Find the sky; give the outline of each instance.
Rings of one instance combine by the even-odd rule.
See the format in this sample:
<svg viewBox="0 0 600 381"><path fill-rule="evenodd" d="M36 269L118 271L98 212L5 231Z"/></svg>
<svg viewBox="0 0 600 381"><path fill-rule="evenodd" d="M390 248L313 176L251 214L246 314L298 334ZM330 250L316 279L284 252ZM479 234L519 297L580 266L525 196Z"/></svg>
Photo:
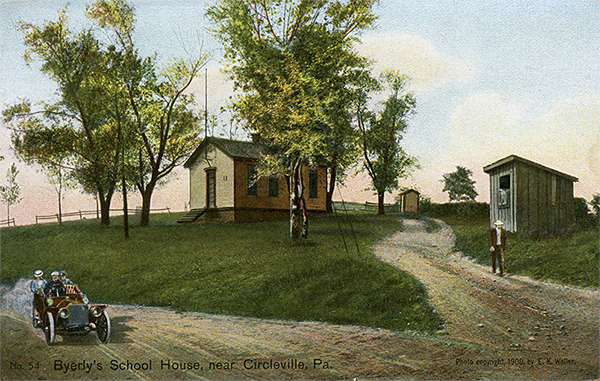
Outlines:
<svg viewBox="0 0 600 381"><path fill-rule="evenodd" d="M408 118L408 129L402 141L403 148L418 159L420 167L407 178L400 180L400 186L414 188L436 202L447 202L449 197L443 191L442 175L462 166L472 170L479 201L489 201L489 180L482 167L510 155L515 154L576 177L575 196L590 200L594 193L600 193L600 27L600 0L463 1L459 0L381 0L374 10L379 17L373 28L362 33L355 49L372 60L374 74L391 68L410 77L410 88L417 100L416 114ZM215 1L131 0L136 10L136 41L143 55L156 54L160 62L172 57L188 58L201 53L210 54L206 67L208 82L208 112L221 118L223 124L214 135L229 134L228 114L219 114L233 92L231 84L222 72L221 49L208 30L211 26L204 15L206 7ZM27 66L22 58L25 47L16 26L22 21L38 25L56 19L59 11L70 2L63 0L0 1L0 109L27 97L33 102L56 100L56 85L39 71L39 61ZM9 211L19 225L35 223L35 215L54 214L57 210L57 193L38 168L29 166L15 158L10 147L10 131L0 122L0 152L5 158L0 164L0 184L6 185L5 175L12 162L18 165L22 200ZM187 171L180 167L165 186L155 191L152 207L183 211L189 199ZM356 202L377 201L364 174L353 172L334 197ZM63 198L63 211L95 210L94 199L72 189ZM82 13L89 0L70 3L67 13L72 31L91 26ZM192 85L200 108L204 106L204 76ZM6 206L0 207L0 219L6 219ZM134 196L129 205L137 206L142 202ZM392 202L395 195L386 195L386 202ZM114 209L121 204L117 196Z"/></svg>

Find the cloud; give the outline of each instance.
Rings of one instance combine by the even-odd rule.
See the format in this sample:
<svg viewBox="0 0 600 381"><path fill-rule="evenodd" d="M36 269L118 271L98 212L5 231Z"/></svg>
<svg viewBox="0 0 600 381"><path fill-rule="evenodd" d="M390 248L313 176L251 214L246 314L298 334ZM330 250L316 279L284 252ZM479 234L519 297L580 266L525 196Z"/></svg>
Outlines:
<svg viewBox="0 0 600 381"><path fill-rule="evenodd" d="M470 62L460 59L454 60L440 55L435 49L433 45L421 37L412 35L371 35L365 37L354 47L358 52L374 61L374 70L377 74L390 69L397 70L411 78L411 84L415 90L428 90L432 88L451 81L463 80L471 76L472 66Z"/></svg>
<svg viewBox="0 0 600 381"><path fill-rule="evenodd" d="M499 93L479 93L471 95L460 105L454 111L451 115L449 129L450 147L451 153L461 153L461 156L474 157L484 157L491 158L504 153L511 154L510 150L514 143L514 138L518 131L518 123L521 113L517 104Z"/></svg>
<svg viewBox="0 0 600 381"><path fill-rule="evenodd" d="M580 181L576 186L576 193L588 197L599 189L593 189L600 177L600 94L581 94L566 98L555 104L538 120L527 122L526 111L521 104L498 93L478 93L470 96L452 112L449 131L450 149L443 161L474 168L478 168L508 155L515 154L578 177Z"/></svg>

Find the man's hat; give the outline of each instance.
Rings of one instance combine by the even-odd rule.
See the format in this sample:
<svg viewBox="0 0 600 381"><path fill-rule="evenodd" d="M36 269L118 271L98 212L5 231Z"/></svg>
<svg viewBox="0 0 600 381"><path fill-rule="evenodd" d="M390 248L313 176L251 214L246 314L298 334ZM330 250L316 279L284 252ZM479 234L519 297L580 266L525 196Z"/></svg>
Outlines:
<svg viewBox="0 0 600 381"><path fill-rule="evenodd" d="M66 271L64 270L60 270L59 272L59 276L62 277L67 275Z"/></svg>
<svg viewBox="0 0 600 381"><path fill-rule="evenodd" d="M59 276L59 272L57 271L53 271L51 274L52 277L57 276L57 277Z"/></svg>
<svg viewBox="0 0 600 381"><path fill-rule="evenodd" d="M493 224L496 226L503 226L504 224L502 221L498 220Z"/></svg>
<svg viewBox="0 0 600 381"><path fill-rule="evenodd" d="M34 276L39 278L40 277L44 276L43 275L43 271L41 270L37 270L34 272Z"/></svg>

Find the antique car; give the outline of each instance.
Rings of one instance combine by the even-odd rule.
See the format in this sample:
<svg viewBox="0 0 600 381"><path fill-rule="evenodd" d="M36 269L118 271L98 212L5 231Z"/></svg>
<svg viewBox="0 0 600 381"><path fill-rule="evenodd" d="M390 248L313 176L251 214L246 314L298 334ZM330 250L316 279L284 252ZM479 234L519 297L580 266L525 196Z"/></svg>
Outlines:
<svg viewBox="0 0 600 381"><path fill-rule="evenodd" d="M38 293L34 294L32 313L32 320L34 328L41 328L44 332L47 344L51 346L54 342L56 334L63 335L84 335L95 331L101 343L106 343L110 335L110 321L106 310L107 304L90 304L87 298L75 284L67 284L59 290L53 289L48 294Z"/></svg>

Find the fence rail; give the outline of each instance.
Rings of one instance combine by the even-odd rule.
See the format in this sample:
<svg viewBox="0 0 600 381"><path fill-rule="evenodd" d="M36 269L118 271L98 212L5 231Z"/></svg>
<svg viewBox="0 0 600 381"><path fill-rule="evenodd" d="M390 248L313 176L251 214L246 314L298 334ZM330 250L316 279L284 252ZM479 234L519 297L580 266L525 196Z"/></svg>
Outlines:
<svg viewBox="0 0 600 381"><path fill-rule="evenodd" d="M10 227L11 223L14 226L16 226L15 219L13 218L9 218L11 219L0 220L0 226L2 226L7 225L5 226Z"/></svg>
<svg viewBox="0 0 600 381"><path fill-rule="evenodd" d="M94 210L92 211L79 211L60 214L44 215L36 216L36 224L39 224L40 222L52 220L57 222L65 220L65 218L79 217L80 221L84 219L88 216L92 216L97 219L100 217L100 210ZM137 208L133 209L128 209L128 214L135 215L141 214L141 208ZM171 211L169 207L159 209L150 209L150 212L162 212L166 211L171 214ZM123 209L110 209L109 212L112 213L123 213Z"/></svg>
<svg viewBox="0 0 600 381"><path fill-rule="evenodd" d="M336 201L332 204L336 210L342 210L367 211L377 211L378 207L378 202L366 202L362 203L352 202L343 202ZM389 204L385 203L384 206L386 212L395 213L400 212L400 206L397 204Z"/></svg>

